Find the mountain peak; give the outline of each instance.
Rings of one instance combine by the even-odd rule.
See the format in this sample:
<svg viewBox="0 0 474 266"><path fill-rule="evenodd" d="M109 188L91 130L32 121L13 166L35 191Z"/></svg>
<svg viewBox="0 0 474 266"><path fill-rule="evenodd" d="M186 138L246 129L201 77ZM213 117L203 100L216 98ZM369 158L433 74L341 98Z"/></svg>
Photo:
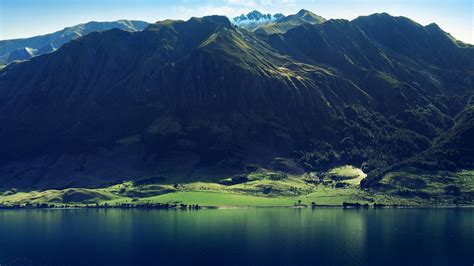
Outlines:
<svg viewBox="0 0 474 266"><path fill-rule="evenodd" d="M225 16L216 15L212 15L210 16L206 16L202 18L203 23L204 22L208 22L224 26L228 27L232 26L232 25L229 19Z"/></svg>
<svg viewBox="0 0 474 266"><path fill-rule="evenodd" d="M436 30L441 31L442 31L442 30L438 24L435 23L431 23L425 26L425 28Z"/></svg>
<svg viewBox="0 0 474 266"><path fill-rule="evenodd" d="M313 14L313 13L305 9L301 9L297 14L297 15L302 16L308 14Z"/></svg>
<svg viewBox="0 0 474 266"><path fill-rule="evenodd" d="M168 20L159 21L148 26L147 30L158 31L165 29L173 28L177 27L181 28L182 27L192 27L188 29L195 27L201 28L203 27L208 29L213 30L219 27L224 27L228 28L233 26L232 25L228 18L224 16L214 15L209 16L199 17L191 17L188 21L178 20L174 20L166 19Z"/></svg>
<svg viewBox="0 0 474 266"><path fill-rule="evenodd" d="M243 14L237 17L233 18L233 22L237 25L254 24L262 23L266 23L279 20L285 17L283 14L279 13L273 15L268 13L268 14L261 13L260 11L254 10L246 14Z"/></svg>
<svg viewBox="0 0 474 266"><path fill-rule="evenodd" d="M298 13L286 16L281 13L269 14L265 14L256 10L250 12L246 14L241 15L232 19L232 23L237 26L257 33L262 34L283 33L293 28L303 24L320 24L326 21L324 18L302 8Z"/></svg>
<svg viewBox="0 0 474 266"><path fill-rule="evenodd" d="M421 27L421 25L414 21L406 17L402 16L393 16L388 13L384 12L380 13L376 13L366 16L360 16L353 21L371 21L374 23L381 23L379 22L386 23L403 23L414 26Z"/></svg>
<svg viewBox="0 0 474 266"><path fill-rule="evenodd" d="M247 15L247 17L252 18L256 18L256 19L260 18L264 16L265 15L257 10L254 10L250 12Z"/></svg>
<svg viewBox="0 0 474 266"><path fill-rule="evenodd" d="M283 19L283 21L298 21L301 23L319 24L325 22L326 20L322 17L317 15L312 12L305 9L301 9L299 12L293 15L290 15Z"/></svg>

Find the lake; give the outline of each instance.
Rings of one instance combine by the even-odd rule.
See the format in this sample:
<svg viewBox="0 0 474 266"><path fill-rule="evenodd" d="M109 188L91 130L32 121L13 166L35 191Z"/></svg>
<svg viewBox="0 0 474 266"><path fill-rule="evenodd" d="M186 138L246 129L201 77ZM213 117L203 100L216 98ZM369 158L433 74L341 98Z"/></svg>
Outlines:
<svg viewBox="0 0 474 266"><path fill-rule="evenodd" d="M318 209L252 208L254 209L186 210L122 210L118 209L32 210L0 210L0 265L174 265L178 264L191 265L451 265L474 265L474 209Z"/></svg>

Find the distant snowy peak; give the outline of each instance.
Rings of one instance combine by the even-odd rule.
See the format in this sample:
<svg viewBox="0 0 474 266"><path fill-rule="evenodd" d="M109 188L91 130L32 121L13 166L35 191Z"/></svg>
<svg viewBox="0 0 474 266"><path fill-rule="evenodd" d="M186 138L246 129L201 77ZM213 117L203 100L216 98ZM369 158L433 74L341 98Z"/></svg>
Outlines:
<svg viewBox="0 0 474 266"><path fill-rule="evenodd" d="M5 40L0 40L0 65L7 65L14 61L21 61L30 59L32 57L52 52L58 49L63 45L75 39L93 32L103 31L117 28L126 31L140 31L144 29L148 26L148 23L143 21L127 20L117 20L119 21L105 22L99 22L93 21L65 28L56 32L39 36L34 36L29 38Z"/></svg>
<svg viewBox="0 0 474 266"><path fill-rule="evenodd" d="M237 17L233 18L233 23L239 26L241 25L252 24L269 23L267 22L277 21L285 17L283 14L279 13L273 15L271 14L264 14L256 10L252 11L247 14L243 14Z"/></svg>
<svg viewBox="0 0 474 266"><path fill-rule="evenodd" d="M297 14L291 14L286 16L280 13L274 14L264 14L256 10L252 11L247 14L243 14L239 16L232 19L232 23L238 27L242 28L259 33L264 34L283 33L291 29L303 24L320 24L325 22L326 20L322 17L315 14L310 11L303 9L301 9Z"/></svg>

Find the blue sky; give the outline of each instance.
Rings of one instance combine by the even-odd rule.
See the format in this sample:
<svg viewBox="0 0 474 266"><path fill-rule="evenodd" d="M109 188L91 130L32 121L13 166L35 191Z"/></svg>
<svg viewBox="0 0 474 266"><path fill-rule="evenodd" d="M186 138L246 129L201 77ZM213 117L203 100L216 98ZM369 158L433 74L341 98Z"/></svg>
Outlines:
<svg viewBox="0 0 474 266"><path fill-rule="evenodd" d="M353 19L360 15L366 15L378 12L387 12L393 15L407 16L424 25L434 22L440 25L443 29L462 41L474 43L474 1L470 0L220 0L207 0L201 1L191 0L67 0L0 0L0 39L7 39L31 36L53 32L65 27L89 21L108 21L122 19L134 19L152 22L169 18L174 19L187 19L192 16L201 16L213 14L226 15L232 17L256 9L266 13L272 13L281 12L285 14L295 13L302 8L307 9L326 18L338 18Z"/></svg>

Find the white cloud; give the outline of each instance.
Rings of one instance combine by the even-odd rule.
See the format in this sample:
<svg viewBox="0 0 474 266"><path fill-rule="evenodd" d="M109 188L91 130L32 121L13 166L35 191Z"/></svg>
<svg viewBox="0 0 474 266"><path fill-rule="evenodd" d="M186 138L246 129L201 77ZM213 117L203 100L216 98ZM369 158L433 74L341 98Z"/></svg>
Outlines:
<svg viewBox="0 0 474 266"><path fill-rule="evenodd" d="M250 0L227 0L227 4L231 5L244 7L251 8L256 8L258 5L256 1Z"/></svg>
<svg viewBox="0 0 474 266"><path fill-rule="evenodd" d="M263 5L273 6L276 5L296 5L296 0L260 0L260 3Z"/></svg>
<svg viewBox="0 0 474 266"><path fill-rule="evenodd" d="M177 7L180 16L185 17L190 17L192 16L197 17L209 15L224 15L229 17L233 17L248 13L253 10L258 10L265 13L268 12L285 12L287 7L296 5L296 0L226 0L222 5L218 5L213 2L208 2L208 4L197 7L191 7L184 5Z"/></svg>
<svg viewBox="0 0 474 266"><path fill-rule="evenodd" d="M191 8L183 6L178 7L180 14L184 17L199 17L211 15L224 15L229 17L233 17L248 12L248 8L240 7L234 7L226 5L220 6L207 5L196 8Z"/></svg>

